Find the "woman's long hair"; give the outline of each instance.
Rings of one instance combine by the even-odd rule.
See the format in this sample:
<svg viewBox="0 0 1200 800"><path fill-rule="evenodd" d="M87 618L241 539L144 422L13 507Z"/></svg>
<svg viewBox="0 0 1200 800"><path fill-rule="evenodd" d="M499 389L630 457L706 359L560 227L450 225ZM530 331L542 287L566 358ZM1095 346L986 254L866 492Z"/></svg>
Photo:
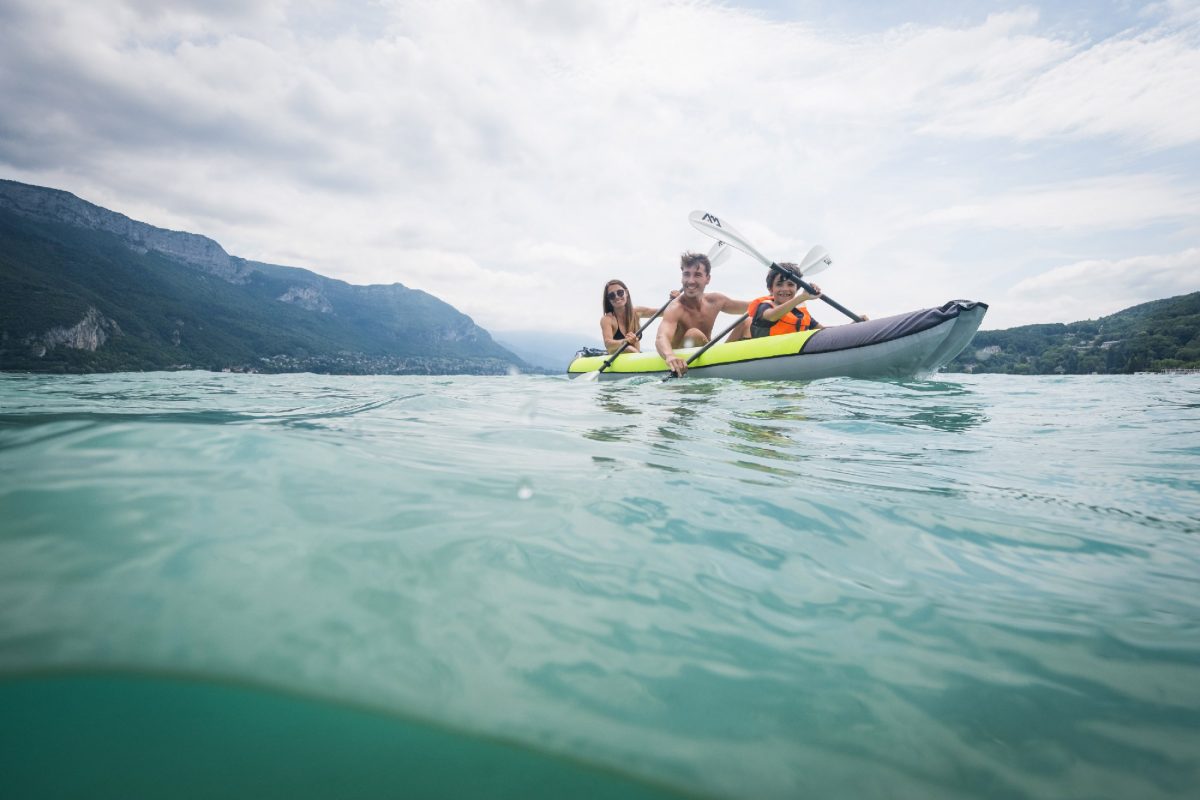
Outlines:
<svg viewBox="0 0 1200 800"><path fill-rule="evenodd" d="M617 315L608 297L609 287L615 284L625 290L626 299L625 320L618 319L618 323L624 333L636 333L638 328L638 317L635 311L631 293L627 286L621 280L613 279L604 283L602 299L604 313Z"/></svg>

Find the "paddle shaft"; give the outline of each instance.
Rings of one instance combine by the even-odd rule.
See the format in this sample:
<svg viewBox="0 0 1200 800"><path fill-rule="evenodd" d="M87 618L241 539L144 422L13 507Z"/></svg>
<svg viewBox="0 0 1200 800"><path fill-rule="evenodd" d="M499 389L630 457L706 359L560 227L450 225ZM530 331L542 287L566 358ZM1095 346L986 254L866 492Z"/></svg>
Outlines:
<svg viewBox="0 0 1200 800"><path fill-rule="evenodd" d="M818 294L810 284L803 280L801 275L772 261L770 268L792 281L808 293L815 295L856 322L862 321L862 317L856 314L823 293Z"/></svg>
<svg viewBox="0 0 1200 800"><path fill-rule="evenodd" d="M746 320L749 314L744 314L719 334L713 338L699 350L686 360L685 366L689 366L714 345L718 343L736 327ZM672 372L663 378L663 382L679 376Z"/></svg>
<svg viewBox="0 0 1200 800"><path fill-rule="evenodd" d="M760 252L736 231L713 214L698 210L689 213L689 222L696 228L707 235L729 244L756 259L765 266L786 276L810 294L815 294L808 283L802 280L800 275L772 261ZM856 322L862 321L862 317L821 293L820 298Z"/></svg>
<svg viewBox="0 0 1200 800"><path fill-rule="evenodd" d="M636 336L640 337L647 327L664 312L668 305L677 298L672 297L667 300L654 315L645 322L636 332ZM627 339L617 351L612 354L601 366L597 371L598 374L604 371L624 350L630 346L630 344Z"/></svg>

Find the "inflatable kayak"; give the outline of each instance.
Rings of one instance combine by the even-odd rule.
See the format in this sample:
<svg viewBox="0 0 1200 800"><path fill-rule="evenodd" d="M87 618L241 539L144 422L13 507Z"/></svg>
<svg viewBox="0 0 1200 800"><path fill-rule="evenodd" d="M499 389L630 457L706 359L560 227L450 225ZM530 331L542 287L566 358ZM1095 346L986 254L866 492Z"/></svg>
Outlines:
<svg viewBox="0 0 1200 800"><path fill-rule="evenodd" d="M955 300L938 307L867 321L809 331L715 344L689 365L687 376L756 380L811 380L833 377L873 379L905 379L928 375L946 364L967 346L982 321L988 306L981 302ZM664 376L669 372L663 359L656 352L621 354L598 376L601 381L651 375ZM568 367L568 376L575 378L598 370L609 356L578 356ZM700 348L678 349L677 355L687 361Z"/></svg>

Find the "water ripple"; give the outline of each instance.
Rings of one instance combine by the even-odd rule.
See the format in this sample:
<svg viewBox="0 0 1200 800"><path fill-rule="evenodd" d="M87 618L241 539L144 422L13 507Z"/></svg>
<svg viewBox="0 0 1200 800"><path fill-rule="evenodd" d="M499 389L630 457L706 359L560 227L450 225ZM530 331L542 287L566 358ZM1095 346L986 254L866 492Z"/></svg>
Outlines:
<svg viewBox="0 0 1200 800"><path fill-rule="evenodd" d="M557 378L356 378L184 374L0 378L0 675L91 665L227 676L396 712L622 771L698 794L734 797L1172 797L1200 783L1200 430L1195 388L1181 379L969 376L903 384L829 380L805 384L703 380L588 385Z"/></svg>

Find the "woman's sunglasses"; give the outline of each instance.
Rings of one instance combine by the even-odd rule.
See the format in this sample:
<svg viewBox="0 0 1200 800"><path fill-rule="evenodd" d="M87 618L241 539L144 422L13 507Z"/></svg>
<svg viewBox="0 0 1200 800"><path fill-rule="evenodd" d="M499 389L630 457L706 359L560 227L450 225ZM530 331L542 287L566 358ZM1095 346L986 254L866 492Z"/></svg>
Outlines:
<svg viewBox="0 0 1200 800"><path fill-rule="evenodd" d="M625 297L626 293L624 289L617 289L608 292L607 296L609 300L613 300Z"/></svg>

